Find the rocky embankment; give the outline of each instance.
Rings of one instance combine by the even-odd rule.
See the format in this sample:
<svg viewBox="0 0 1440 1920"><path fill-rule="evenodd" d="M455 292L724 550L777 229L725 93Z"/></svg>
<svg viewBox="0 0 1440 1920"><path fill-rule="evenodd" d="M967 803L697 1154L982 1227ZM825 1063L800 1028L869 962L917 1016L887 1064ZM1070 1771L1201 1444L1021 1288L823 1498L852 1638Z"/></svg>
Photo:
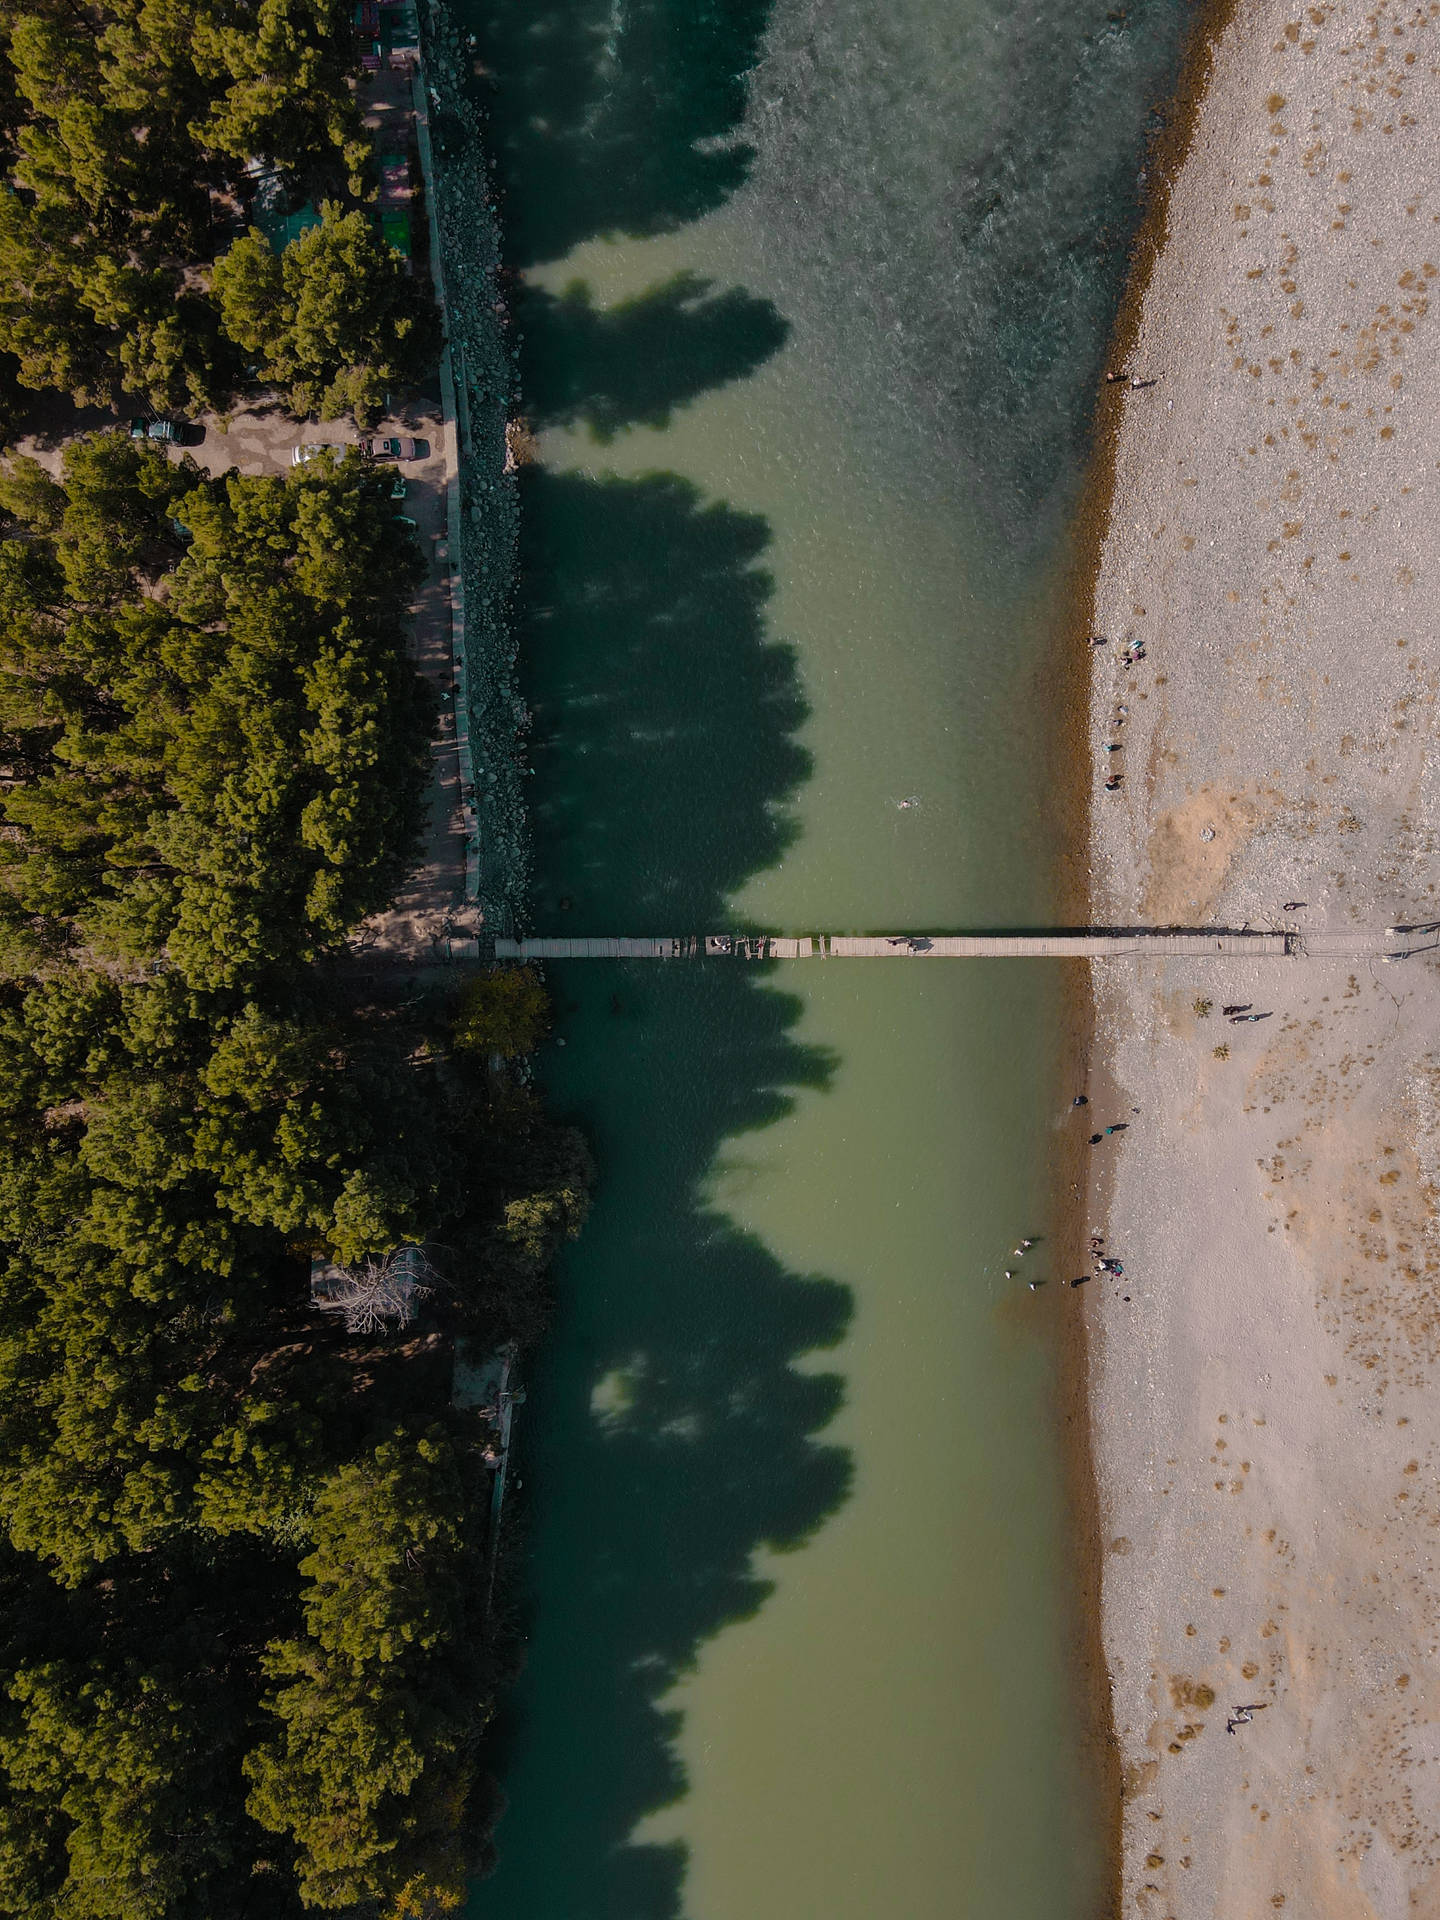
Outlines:
<svg viewBox="0 0 1440 1920"><path fill-rule="evenodd" d="M524 925L528 882L528 849L523 771L517 745L526 717L518 687L513 605L519 499L506 439L518 399L516 366L502 291L500 220L486 157L481 118L468 82L470 59L444 0L429 0L423 19L425 76L430 98L435 203L445 289L445 320L457 401L461 529L459 567L463 592L469 744L473 763L479 850L478 897L487 933L512 932Z"/></svg>

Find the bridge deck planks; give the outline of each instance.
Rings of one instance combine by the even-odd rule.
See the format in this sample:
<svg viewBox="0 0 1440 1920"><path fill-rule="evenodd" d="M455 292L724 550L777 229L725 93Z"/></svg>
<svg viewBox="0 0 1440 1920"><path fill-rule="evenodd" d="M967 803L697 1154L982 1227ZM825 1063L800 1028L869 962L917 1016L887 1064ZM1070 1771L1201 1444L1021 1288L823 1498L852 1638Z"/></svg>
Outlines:
<svg viewBox="0 0 1440 1920"><path fill-rule="evenodd" d="M807 958L1088 957L1143 955L1158 957L1277 956L1303 951L1296 935L1270 931L1176 932L1144 929L961 935L829 936L723 935L671 937L558 937L496 938L497 959L582 959L716 957L758 960ZM1346 934L1343 952L1382 953L1399 945L1392 937Z"/></svg>

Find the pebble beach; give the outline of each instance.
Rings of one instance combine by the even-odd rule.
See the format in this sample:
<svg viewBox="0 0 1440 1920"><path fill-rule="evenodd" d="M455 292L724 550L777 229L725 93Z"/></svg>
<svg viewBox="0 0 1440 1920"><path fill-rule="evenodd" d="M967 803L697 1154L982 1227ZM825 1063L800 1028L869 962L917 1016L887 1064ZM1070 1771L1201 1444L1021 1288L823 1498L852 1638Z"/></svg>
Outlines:
<svg viewBox="0 0 1440 1920"><path fill-rule="evenodd" d="M1087 1289L1091 1409L1103 1559L1102 1624L1123 1790L1123 1906L1152 1920L1285 1915L1385 1920L1440 1910L1440 1587L1435 1580L1440 1474L1440 972L1425 953L1391 965L1373 956L1095 962L1096 1048L1130 1128L1094 1151L1089 1221L1125 1265L1125 1280ZM1440 527L1440 345L1431 308L1440 271L1440 7L1244 1L1213 27L1203 87L1123 340L1123 373L1151 384L1110 388L1113 468L1095 591L1091 705L1092 922L1342 932L1440 920L1440 625L1434 609Z"/></svg>

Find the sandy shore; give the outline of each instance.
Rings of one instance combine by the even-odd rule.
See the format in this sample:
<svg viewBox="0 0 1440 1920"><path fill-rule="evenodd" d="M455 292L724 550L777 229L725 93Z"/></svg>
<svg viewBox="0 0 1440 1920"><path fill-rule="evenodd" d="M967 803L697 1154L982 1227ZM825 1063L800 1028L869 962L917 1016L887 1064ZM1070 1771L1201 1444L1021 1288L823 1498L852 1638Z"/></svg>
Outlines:
<svg viewBox="0 0 1440 1920"><path fill-rule="evenodd" d="M1125 1132L1093 1151L1109 1244L1126 1274L1089 1290L1091 1397L1104 1559L1103 1629L1124 1782L1122 1908L1153 1920L1440 1915L1440 1225L1440 970L1424 957L1393 965L1328 959L1096 964L1097 1037ZM1440 342L1430 304L1440 298L1440 9L1243 1L1216 41L1211 79L1128 345L1128 369L1158 384L1123 396L1098 582L1091 724L1095 780L1123 764L1124 787L1094 798L1092 913L1099 920L1343 929L1440 918L1440 615ZM1264 1023L1228 1025L1224 1004L1252 1003ZM1135 639L1147 657L1126 671L1120 649ZM1227 1733L1229 1710L1254 1703L1253 1718Z"/></svg>

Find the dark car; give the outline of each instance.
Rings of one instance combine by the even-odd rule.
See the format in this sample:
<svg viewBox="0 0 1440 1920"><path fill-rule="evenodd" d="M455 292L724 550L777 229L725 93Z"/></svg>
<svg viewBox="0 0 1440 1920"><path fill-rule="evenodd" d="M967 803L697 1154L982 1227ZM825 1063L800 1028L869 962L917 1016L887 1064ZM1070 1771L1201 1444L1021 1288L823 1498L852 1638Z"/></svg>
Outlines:
<svg viewBox="0 0 1440 1920"><path fill-rule="evenodd" d="M132 438L154 440L163 444L184 444L186 430L184 423L162 418L150 420L138 417L131 420L130 430Z"/></svg>

